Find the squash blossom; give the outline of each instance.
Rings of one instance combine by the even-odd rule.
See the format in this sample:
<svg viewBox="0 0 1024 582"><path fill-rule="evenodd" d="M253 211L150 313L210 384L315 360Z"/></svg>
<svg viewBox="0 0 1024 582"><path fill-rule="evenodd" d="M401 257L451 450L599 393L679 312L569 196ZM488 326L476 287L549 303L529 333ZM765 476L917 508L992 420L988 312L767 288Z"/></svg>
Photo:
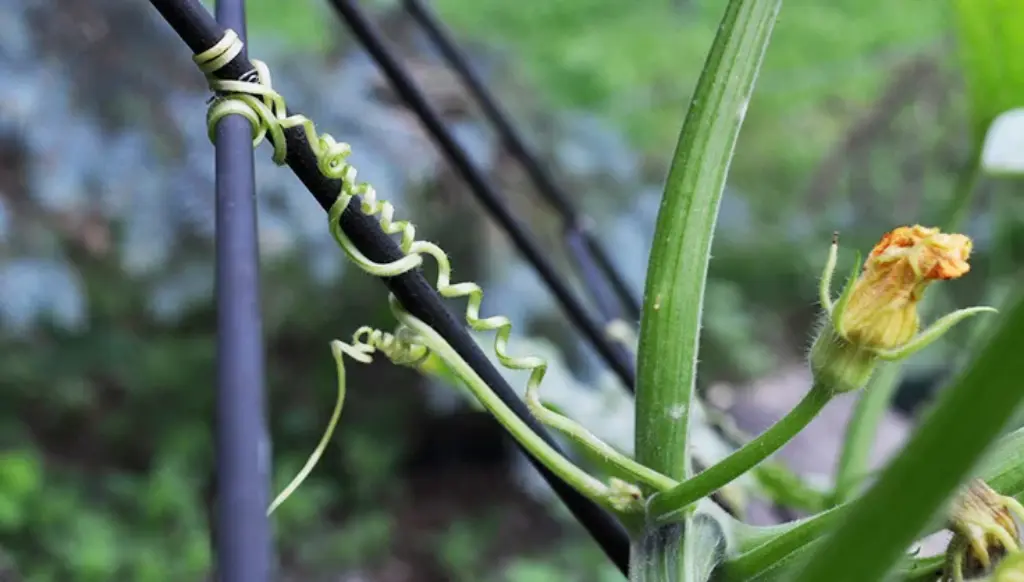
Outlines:
<svg viewBox="0 0 1024 582"><path fill-rule="evenodd" d="M971 240L966 235L941 233L939 229L916 225L899 227L886 234L871 252L857 276L852 276L838 301L833 305L830 291L832 274L837 259L838 241L834 239L822 279L820 299L825 312L825 322L811 349L810 360L815 379L830 390L841 392L859 389L866 384L879 359L894 361L905 358L931 343L962 319L982 311L995 311L988 307L976 307L955 311L940 319L923 332L919 332L920 322L918 307L926 289L932 282L959 278L970 270L968 261L972 246Z"/></svg>
<svg viewBox="0 0 1024 582"><path fill-rule="evenodd" d="M1024 507L1012 497L1000 495L980 479L973 479L954 500L950 509L946 526L953 534L946 551L945 579L960 582L967 577L975 578L977 574L986 572L1005 555L1019 553L1018 540L1020 535L1016 519L1024 518Z"/></svg>
<svg viewBox="0 0 1024 582"><path fill-rule="evenodd" d="M862 273L855 283L842 317L842 325L846 339L852 343L875 348L892 349L902 347L916 335L919 325L917 306L927 286L937 280L956 279L969 271L968 259L972 244L969 238L960 234L941 234L938 230L915 226L898 228L886 234L869 255Z"/></svg>

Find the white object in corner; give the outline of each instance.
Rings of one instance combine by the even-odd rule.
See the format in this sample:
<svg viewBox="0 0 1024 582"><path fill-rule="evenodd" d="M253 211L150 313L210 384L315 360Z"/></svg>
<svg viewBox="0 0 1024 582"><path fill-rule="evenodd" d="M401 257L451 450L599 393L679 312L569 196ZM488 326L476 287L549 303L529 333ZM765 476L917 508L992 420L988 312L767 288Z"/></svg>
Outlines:
<svg viewBox="0 0 1024 582"><path fill-rule="evenodd" d="M1024 107L1004 112L993 121L988 130L983 144L981 156L981 165L984 171L991 174L1024 174Z"/></svg>

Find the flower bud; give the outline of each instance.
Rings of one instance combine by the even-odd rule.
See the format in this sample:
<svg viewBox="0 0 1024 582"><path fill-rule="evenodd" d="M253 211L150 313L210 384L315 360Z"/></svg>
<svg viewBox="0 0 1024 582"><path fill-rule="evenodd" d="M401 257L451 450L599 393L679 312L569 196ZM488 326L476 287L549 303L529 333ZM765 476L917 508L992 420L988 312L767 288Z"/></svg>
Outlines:
<svg viewBox="0 0 1024 582"><path fill-rule="evenodd" d="M935 281L959 278L969 271L968 259L972 246L971 240L962 234L942 234L939 230L916 226L900 227L886 234L870 253L861 275L856 281L848 302L841 315L840 325L846 338L853 344L870 348L895 349L904 346L916 335L919 325L917 306L929 284Z"/></svg>
<svg viewBox="0 0 1024 582"><path fill-rule="evenodd" d="M1000 495L980 479L974 479L956 498L951 506L947 528L954 533L946 552L946 579L961 580L967 575L971 576L986 572L1006 554L1019 552L1019 530L1014 514L1019 518L1024 516L1024 508L1014 498Z"/></svg>
<svg viewBox="0 0 1024 582"><path fill-rule="evenodd" d="M836 262L837 242L834 238L820 289L822 306L825 310L825 322L811 349L810 363L817 382L836 392L857 390L867 383L879 359L900 360L927 346L964 318L982 311L996 311L988 307L976 307L955 311L938 320L926 330L919 333L920 322L917 308L927 287L933 282L958 278L970 270L968 260L973 243L966 235L941 233L939 229L917 226L899 227L886 234L871 252L858 274L859 263L835 306L830 297L831 276Z"/></svg>

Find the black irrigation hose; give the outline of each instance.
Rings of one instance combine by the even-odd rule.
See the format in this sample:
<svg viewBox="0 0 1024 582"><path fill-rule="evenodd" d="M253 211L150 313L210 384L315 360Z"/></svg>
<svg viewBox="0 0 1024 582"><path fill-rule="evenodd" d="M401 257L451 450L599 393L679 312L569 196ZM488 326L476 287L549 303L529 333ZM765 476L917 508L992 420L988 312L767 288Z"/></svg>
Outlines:
<svg viewBox="0 0 1024 582"><path fill-rule="evenodd" d="M269 582L271 567L271 533L265 514L269 496L269 439L265 422L264 387L264 351L261 319L253 153L250 123L240 116L231 116L219 121L216 130L216 230L217 390L215 419L216 457L216 510L214 524L214 544L218 556L217 575L220 582ZM217 18L224 27L233 28L244 40L245 22L243 0L218 0L216 4Z"/></svg>
<svg viewBox="0 0 1024 582"><path fill-rule="evenodd" d="M535 420L523 402L493 366L459 321L446 309L441 297L423 276L419 268L398 276L380 278L408 311L437 331L495 392L529 427L554 448L561 450L548 431ZM588 531L624 574L628 571L629 541L622 527L611 515L560 480L544 467L531 455L527 454L529 459L577 519ZM225 32L197 0L149 0L154 7L195 54L202 53L220 41ZM329 210L342 187L340 181L327 178L318 169L315 156L300 127L284 130L288 152L286 163L324 209ZM396 242L386 235L375 220L359 211L360 201L357 197L349 204L340 217L341 228L357 248L371 260L383 263L394 261L403 256ZM216 72L216 76L223 79L239 79L253 71L253 65L240 54Z"/></svg>
<svg viewBox="0 0 1024 582"><path fill-rule="evenodd" d="M467 153L460 147L439 116L394 54L386 45L380 34L353 0L330 0L332 4L399 94L421 121L449 161L463 177L476 197L512 240L519 251L538 273L571 321L582 333L628 389L633 390L635 383L635 365L632 355L621 345L612 343L579 302L548 258L547 254L509 210L493 185L471 161Z"/></svg>
<svg viewBox="0 0 1024 582"><path fill-rule="evenodd" d="M597 303L608 321L619 318L620 310L614 306L605 286L592 285L596 269L611 287L627 317L633 321L640 320L641 305L614 265L564 191L530 148L509 117L466 58L440 20L419 0L404 0L405 9L422 28L480 106L485 116L494 127L511 154L518 159L539 193L561 215L568 245Z"/></svg>

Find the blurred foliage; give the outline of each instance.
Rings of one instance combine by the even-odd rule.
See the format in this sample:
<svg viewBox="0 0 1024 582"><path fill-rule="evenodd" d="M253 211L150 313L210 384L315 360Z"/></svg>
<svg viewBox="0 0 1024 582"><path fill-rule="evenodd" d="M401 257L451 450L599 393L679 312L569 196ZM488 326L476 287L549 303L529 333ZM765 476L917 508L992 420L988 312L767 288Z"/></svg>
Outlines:
<svg viewBox="0 0 1024 582"><path fill-rule="evenodd" d="M212 419L215 331L212 299L213 156L203 121L204 84L181 43L143 2L0 1L0 292L0 570L13 569L30 582L112 580L200 580L210 566L209 519L213 487ZM842 227L844 246L865 248L894 222L931 221L950 195L967 151L968 106L945 43L950 27L943 4L908 0L788 0L740 141L713 251L700 372L702 382L746 380L800 355L814 314L812 286L831 230ZM722 5L713 0L564 0L528 6L504 0L441 0L437 5L539 149L552 161L584 210L595 217L608 247L636 289L641 286L662 171ZM451 477L430 466L431 490L414 478L417 458L449 462L448 454L422 450L432 418L453 409L408 372L381 365L350 368L350 399L338 434L315 473L273 517L282 571L304 581L336 579L338 570L387 574L411 563L440 579L611 581L617 576L572 523L531 515L526 535L508 534L509 525L537 504L523 494L498 493L504 472L470 495L456 489L475 469L459 464ZM573 337L542 286L466 196L408 114L385 100L373 67L319 0L249 0L250 34L290 102L355 149L353 160L366 178L452 254L458 277L479 278L487 290L485 309L510 315L519 334L548 337L564 352L567 372L591 382L598 362ZM323 213L288 172L272 166L265 145L256 154L275 491L292 477L317 441L333 401L334 370L327 343L363 324L391 326L378 283L349 270L326 229ZM1024 207L1005 185L987 183L970 230L978 242L977 275L935 303L968 304L1006 278L1022 260ZM468 117L452 115L451 126L547 243L558 231L504 163L489 133ZM424 76L438 73L416 35L404 34L394 2L379 1L384 23ZM461 504L476 497L497 508L483 519ZM922 366L934 370L957 346L946 346Z"/></svg>
<svg viewBox="0 0 1024 582"><path fill-rule="evenodd" d="M516 58L509 66L522 69L532 85L544 88L544 94L557 106L590 109L619 122L639 147L668 158L706 51L714 35L724 4L717 0L641 0L624 4L613 0L578 0L545 3L530 9L501 0L439 0L438 7L447 20L470 38L502 43ZM764 168L792 168L785 176L773 176L772 186L782 191L797 186L823 151L841 137L859 110L870 104L887 81L890 65L936 43L945 31L941 3L910 0L844 0L824 3L816 0L794 0L786 4L786 14L779 19L734 160L733 181L748 182L762 176Z"/></svg>
<svg viewBox="0 0 1024 582"><path fill-rule="evenodd" d="M327 3L313 0L293 0L287 10L282 10L279 0L247 0L245 4L247 21L247 33L254 39L258 39L262 42L273 41L281 44L293 50L310 51L325 50L333 44L332 36L337 27L332 25L334 21ZM202 0L211 13L216 5L216 0Z"/></svg>
<svg viewBox="0 0 1024 582"><path fill-rule="evenodd" d="M504 568L504 572L498 576L496 582L619 582L622 578L621 573L609 563L605 556L597 552L592 546L571 543L559 548L552 555L539 558L518 558L513 560Z"/></svg>
<svg viewBox="0 0 1024 582"><path fill-rule="evenodd" d="M953 0L955 11L960 50L967 90L971 103L971 117L974 139L980 142L994 119L1000 114L1024 104L1024 62L1019 57L1024 51L1024 35L1020 32L1024 26L1024 4L1010 0L980 2L968 0Z"/></svg>

